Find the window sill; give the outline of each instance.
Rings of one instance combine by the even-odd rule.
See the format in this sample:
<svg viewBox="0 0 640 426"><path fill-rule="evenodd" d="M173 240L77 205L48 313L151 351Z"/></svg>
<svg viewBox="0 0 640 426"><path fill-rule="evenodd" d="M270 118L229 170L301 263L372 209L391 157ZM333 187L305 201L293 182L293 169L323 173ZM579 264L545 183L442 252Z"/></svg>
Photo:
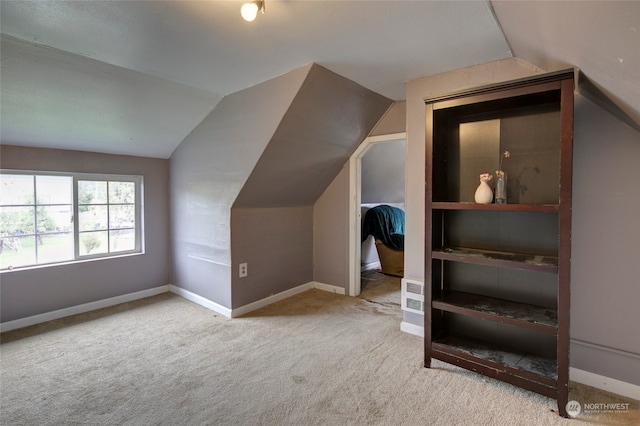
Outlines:
<svg viewBox="0 0 640 426"><path fill-rule="evenodd" d="M90 262L102 261L118 259L136 256L144 255L146 253L143 251L140 252L126 253L125 254L101 257L97 257L78 260L67 261L63 262L43 264L39 265L33 265L21 267L17 267L10 269L4 269L0 270L0 275L8 273L12 273L26 271L56 267L73 265L78 264Z"/></svg>

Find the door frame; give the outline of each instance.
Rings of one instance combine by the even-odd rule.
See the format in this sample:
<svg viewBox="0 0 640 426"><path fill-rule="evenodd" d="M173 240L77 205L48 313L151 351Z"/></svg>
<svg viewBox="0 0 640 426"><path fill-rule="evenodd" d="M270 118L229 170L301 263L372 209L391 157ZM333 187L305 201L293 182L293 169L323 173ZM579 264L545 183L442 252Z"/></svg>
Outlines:
<svg viewBox="0 0 640 426"><path fill-rule="evenodd" d="M361 206L361 177L362 167L361 162L362 158L373 145L407 139L407 132L382 135L367 137L358 147L351 156L349 162L349 208L348 206L349 218L348 222L349 230L349 296L356 296L360 295L361 285Z"/></svg>

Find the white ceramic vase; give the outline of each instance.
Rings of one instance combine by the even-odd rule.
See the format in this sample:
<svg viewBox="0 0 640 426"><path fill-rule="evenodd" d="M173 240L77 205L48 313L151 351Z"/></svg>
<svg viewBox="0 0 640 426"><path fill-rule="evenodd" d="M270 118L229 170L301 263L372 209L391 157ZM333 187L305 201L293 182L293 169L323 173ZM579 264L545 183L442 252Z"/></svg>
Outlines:
<svg viewBox="0 0 640 426"><path fill-rule="evenodd" d="M479 187L476 190L474 198L476 203L481 204L490 204L493 200L493 192L491 188L487 183L490 178L486 178L481 175Z"/></svg>

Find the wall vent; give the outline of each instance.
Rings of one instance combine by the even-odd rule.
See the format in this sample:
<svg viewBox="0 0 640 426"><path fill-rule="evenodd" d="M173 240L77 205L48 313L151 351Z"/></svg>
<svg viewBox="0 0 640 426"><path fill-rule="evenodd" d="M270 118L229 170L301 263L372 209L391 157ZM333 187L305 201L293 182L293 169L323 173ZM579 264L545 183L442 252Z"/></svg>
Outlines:
<svg viewBox="0 0 640 426"><path fill-rule="evenodd" d="M401 283L401 292L402 310L423 315L424 313L424 282L413 279L402 278Z"/></svg>

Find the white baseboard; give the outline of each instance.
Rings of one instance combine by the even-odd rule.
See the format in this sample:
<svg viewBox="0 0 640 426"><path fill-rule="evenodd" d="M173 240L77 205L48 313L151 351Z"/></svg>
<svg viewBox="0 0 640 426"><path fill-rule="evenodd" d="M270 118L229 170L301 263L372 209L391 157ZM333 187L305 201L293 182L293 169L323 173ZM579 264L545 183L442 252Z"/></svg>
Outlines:
<svg viewBox="0 0 640 426"><path fill-rule="evenodd" d="M250 312L269 305L297 294L312 289L316 289L344 295L346 290L344 288L317 282L312 281L270 296L266 298L256 301L232 310L231 317L236 317L244 315Z"/></svg>
<svg viewBox="0 0 640 426"><path fill-rule="evenodd" d="M313 281L305 284L292 288L257 301L248 304L238 308L233 309L231 316L236 317L241 316L250 312L269 305L297 294L312 289L313 287Z"/></svg>
<svg viewBox="0 0 640 426"><path fill-rule="evenodd" d="M401 323L401 331L421 337L424 337L424 327L413 324L404 321L402 322Z"/></svg>
<svg viewBox="0 0 640 426"><path fill-rule="evenodd" d="M169 284L149 289L75 306L6 322L0 324L0 332L5 332L62 318L92 311L120 304L161 294L169 291L186 299L229 318L236 317L292 296L298 293L315 288L321 290L345 295L344 288L316 282L310 282L239 308L232 310L182 288Z"/></svg>
<svg viewBox="0 0 640 426"><path fill-rule="evenodd" d="M313 286L312 288L320 290L343 295L346 295L345 288L322 283L313 281L315 282L312 282Z"/></svg>
<svg viewBox="0 0 640 426"><path fill-rule="evenodd" d="M173 285L169 285L169 291L185 299L195 303L208 309L218 313L228 318L232 318L232 311L228 308L214 302L199 295L177 286Z"/></svg>
<svg viewBox="0 0 640 426"><path fill-rule="evenodd" d="M157 287L110 298L78 305L62 309L32 316L5 322L0 324L0 332L4 332L62 318L92 311L115 305L149 297L169 291L169 284Z"/></svg>
<svg viewBox="0 0 640 426"><path fill-rule="evenodd" d="M374 262L372 262L367 264L361 265L361 272L364 272L372 270L381 270L382 268L381 263L378 261Z"/></svg>
<svg viewBox="0 0 640 426"><path fill-rule="evenodd" d="M638 400L640 400L640 386L604 376L571 367L570 370L570 380L579 383L610 392L619 395Z"/></svg>

